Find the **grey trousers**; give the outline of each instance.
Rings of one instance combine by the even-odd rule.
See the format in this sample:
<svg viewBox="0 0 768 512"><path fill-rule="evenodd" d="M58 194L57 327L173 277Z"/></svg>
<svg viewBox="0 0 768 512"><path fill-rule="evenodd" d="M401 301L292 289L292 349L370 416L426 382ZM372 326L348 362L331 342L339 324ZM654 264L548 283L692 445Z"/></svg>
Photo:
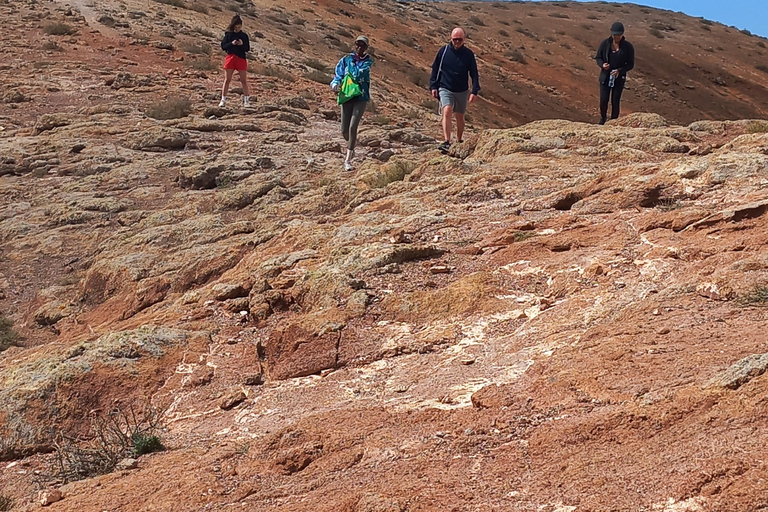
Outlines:
<svg viewBox="0 0 768 512"><path fill-rule="evenodd" d="M356 145L358 128L367 106L368 101L352 100L341 105L341 128L343 137L348 143L348 150L354 150Z"/></svg>

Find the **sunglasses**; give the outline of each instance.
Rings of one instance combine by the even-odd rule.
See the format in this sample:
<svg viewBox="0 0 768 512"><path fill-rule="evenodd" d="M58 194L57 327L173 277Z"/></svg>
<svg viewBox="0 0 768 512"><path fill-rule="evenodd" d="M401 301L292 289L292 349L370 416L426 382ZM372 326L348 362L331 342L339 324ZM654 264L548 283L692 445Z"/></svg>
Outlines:
<svg viewBox="0 0 768 512"><path fill-rule="evenodd" d="M460 42L464 41L464 38L452 38L451 41L454 42Z"/></svg>
<svg viewBox="0 0 768 512"><path fill-rule="evenodd" d="M361 41L358 41L354 44L358 47L367 47L368 45Z"/></svg>

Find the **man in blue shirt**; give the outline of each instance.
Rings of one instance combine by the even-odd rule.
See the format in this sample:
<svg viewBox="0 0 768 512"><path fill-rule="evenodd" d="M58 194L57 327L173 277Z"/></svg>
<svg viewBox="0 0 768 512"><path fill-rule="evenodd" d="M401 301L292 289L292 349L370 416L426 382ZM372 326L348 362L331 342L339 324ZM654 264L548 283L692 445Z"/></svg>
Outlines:
<svg viewBox="0 0 768 512"><path fill-rule="evenodd" d="M465 46L466 35L463 29L456 27L451 34L451 43L441 48L438 52L432 66L432 71L430 79L430 89L433 97L439 99L442 113L442 125L444 141L438 148L445 153L451 145L452 115L456 118L458 142L463 142L463 136L467 104L475 101L480 89L477 63L473 52ZM469 82L471 77L472 88L470 93Z"/></svg>

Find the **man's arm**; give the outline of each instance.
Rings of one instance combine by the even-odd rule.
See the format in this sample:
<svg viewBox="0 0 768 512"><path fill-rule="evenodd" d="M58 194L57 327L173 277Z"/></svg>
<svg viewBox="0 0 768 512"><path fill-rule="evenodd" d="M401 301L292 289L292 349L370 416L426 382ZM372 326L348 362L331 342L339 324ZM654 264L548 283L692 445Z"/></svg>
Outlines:
<svg viewBox="0 0 768 512"><path fill-rule="evenodd" d="M438 78L438 74L443 54L446 48L444 47L438 51L433 63L432 68L429 85L430 90L437 90L439 87L439 83L437 83Z"/></svg>
<svg viewBox="0 0 768 512"><path fill-rule="evenodd" d="M480 89L478 68L476 59L474 55L475 54L471 54L470 67L469 72L472 83L472 89L471 94L475 95L479 94Z"/></svg>

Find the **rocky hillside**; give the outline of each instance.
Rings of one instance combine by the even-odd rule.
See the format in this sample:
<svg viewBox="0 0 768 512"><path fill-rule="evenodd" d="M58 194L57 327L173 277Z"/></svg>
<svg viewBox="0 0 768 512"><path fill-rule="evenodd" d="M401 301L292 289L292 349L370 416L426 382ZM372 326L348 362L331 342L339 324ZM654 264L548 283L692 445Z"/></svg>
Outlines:
<svg viewBox="0 0 768 512"><path fill-rule="evenodd" d="M247 3L247 29L258 44L251 81L258 92L254 107L219 109L216 39L235 5L173 1L68 5L43 0L0 4L6 28L0 161L0 510L34 510L45 500L51 510L104 511L183 510L344 511L549 510L743 511L768 509L767 423L768 353L764 329L768 314L768 124L759 65L762 40L716 24L634 6L554 4ZM473 45L481 47L487 97L472 112L471 138L442 156L432 139L438 120L410 68L424 71L448 26L461 18L472 22ZM357 169L343 172L337 115L324 75L351 38L342 32L367 31L376 42L376 109L365 116ZM590 99L595 80L586 41L618 15L625 17L631 40L646 51L626 100L627 110L644 110L603 126L578 122L593 118ZM684 82L676 71L696 40L704 53Z"/></svg>

